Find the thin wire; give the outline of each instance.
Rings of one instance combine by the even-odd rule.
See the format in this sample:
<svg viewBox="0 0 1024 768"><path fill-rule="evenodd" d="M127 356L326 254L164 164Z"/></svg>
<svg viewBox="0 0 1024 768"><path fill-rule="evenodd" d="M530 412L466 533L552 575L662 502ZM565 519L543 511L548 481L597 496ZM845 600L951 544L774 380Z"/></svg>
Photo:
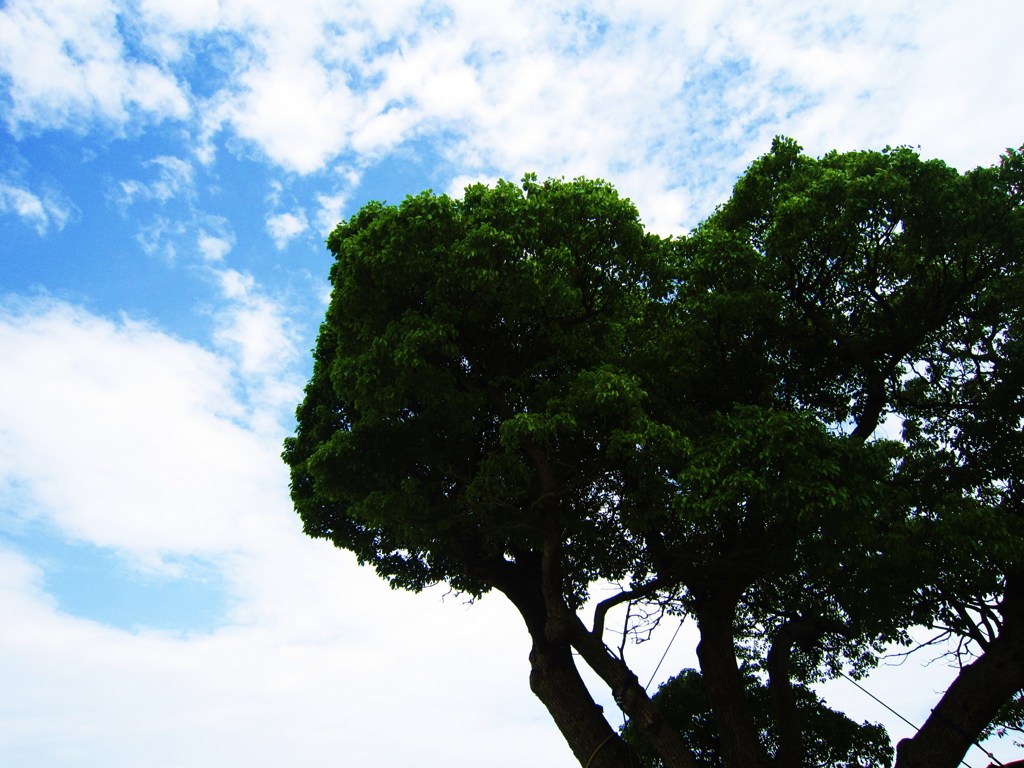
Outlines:
<svg viewBox="0 0 1024 768"><path fill-rule="evenodd" d="M839 674L872 699L881 705L890 712L895 715L917 732L920 728L898 712L840 670ZM973 742L973 746L978 747L998 765L1003 765L993 755L982 747L977 742ZM973 768L964 759L959 762L968 768Z"/></svg>
<svg viewBox="0 0 1024 768"><path fill-rule="evenodd" d="M852 678L840 671L841 676L916 731L918 731L919 727L865 688ZM684 619L681 619L672 637L648 682L644 687L645 691L650 687L684 623ZM1003 765L995 756L975 741L973 745L982 751L999 766ZM967 768L973 767L964 760L959 763ZM627 720L624 716L624 726Z"/></svg>
<svg viewBox="0 0 1024 768"><path fill-rule="evenodd" d="M597 746L591 754L585 765L585 768L590 768L590 766L596 756L605 745L615 737L615 733L612 732Z"/></svg>
<svg viewBox="0 0 1024 768"><path fill-rule="evenodd" d="M645 692L649 688L655 678L660 667L664 661L682 626L684 620L681 619L671 639L648 682L644 687Z"/></svg>
<svg viewBox="0 0 1024 768"><path fill-rule="evenodd" d="M840 671L840 675L872 699L912 728L918 731L919 727L865 688L852 678ZM650 687L684 623L684 619L681 619L675 631L648 682L644 687L645 691ZM994 755L986 750L975 741L973 745L979 748L994 761L996 765L1002 765ZM587 766L604 744L603 741L588 761ZM959 763L967 768L973 767L964 760ZM628 723L624 712L623 725Z"/></svg>
<svg viewBox="0 0 1024 768"><path fill-rule="evenodd" d="M840 670L839 674L863 692L890 712L898 717L905 723L916 731L920 728L858 683Z"/></svg>

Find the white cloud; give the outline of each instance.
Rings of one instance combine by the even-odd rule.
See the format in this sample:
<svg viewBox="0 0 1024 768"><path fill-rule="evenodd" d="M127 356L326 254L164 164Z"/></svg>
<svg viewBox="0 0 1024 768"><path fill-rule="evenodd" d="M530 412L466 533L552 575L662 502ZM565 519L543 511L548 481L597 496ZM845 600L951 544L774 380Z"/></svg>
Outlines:
<svg viewBox="0 0 1024 768"><path fill-rule="evenodd" d="M246 72L239 79L240 92L225 99L217 111L225 116L239 136L254 143L273 161L302 173L307 173L320 169L326 161L345 148L349 133L347 124L358 108L358 100L349 90L342 79L333 77L313 60L274 62L274 66Z"/></svg>
<svg viewBox="0 0 1024 768"><path fill-rule="evenodd" d="M344 210L351 196L349 190L333 194L317 194L318 209L315 216L316 225L319 233L326 237L334 229L344 216ZM354 188L359 182L360 174L350 171L345 179L348 189Z"/></svg>
<svg viewBox="0 0 1024 768"><path fill-rule="evenodd" d="M915 20L920 26L918 51L903 62L907 69L893 100L902 108L893 111L893 143L919 144L929 156L940 157L961 168L993 164L997 152L1024 144L1024 111L1018 74L1024 70L1024 47L1019 45L1017 32L1024 17L1024 6L996 2L975 7L970 4L950 3L941 14L925 13Z"/></svg>
<svg viewBox="0 0 1024 768"><path fill-rule="evenodd" d="M563 765L569 754L527 685L527 636L512 608L496 598L468 608L434 590L420 596L394 592L346 555L302 536L287 496L287 473L278 456L285 427L258 429L233 361L128 318L112 321L55 300L6 300L0 313L0 471L4 514L42 516L67 537L114 549L147 568L172 554L203 557L222 573L233 605L222 626L207 634L125 631L66 614L46 588L45 573L5 540L0 543L0 676L5 682L0 704L0 748L8 764L48 768L146 764L155 768L243 763L258 768L291 763L310 767L335 765L338 757L384 768L411 765L478 765L481 753L496 767ZM250 299L256 286L244 276L224 273L225 291L238 300ZM11 491L27 502L12 506Z"/></svg>
<svg viewBox="0 0 1024 768"><path fill-rule="evenodd" d="M49 218L40 199L28 190L7 184L1 184L0 189L0 212L13 212L28 222L33 222L35 227L40 234L44 233L49 222Z"/></svg>
<svg viewBox="0 0 1024 768"><path fill-rule="evenodd" d="M17 134L23 128L64 128L83 129L95 119L122 128L136 115L158 120L167 118L182 119L188 116L190 109L188 97L174 77L153 64L128 56L118 30L119 4L106 0L84 3L73 0L50 0L43 4L31 0L11 0L0 12L0 68L9 82L10 108L5 110L8 127Z"/></svg>
<svg viewBox="0 0 1024 768"><path fill-rule="evenodd" d="M208 262L222 262L227 255L235 245L235 239L232 232L226 235L209 234L205 229L200 229L197 239L197 246L203 259Z"/></svg>
<svg viewBox="0 0 1024 768"><path fill-rule="evenodd" d="M916 67L925 66L934 26L950 25L958 14L969 13L978 25L994 10L957 11L951 3L929 8L930 27L915 23L913 5L869 2L853 12L837 6L819 6L813 13L788 3L713 6L680 14L673 4L573 4L556 8L539 4L453 2L434 15L409 7L403 17L354 3L341 11L312 2L291 8L288 19L264 5L232 5L224 20L249 26L252 51L232 87L216 94L206 124L207 139L227 128L282 166L304 174L321 169L334 157L352 152L363 168L388 150L416 137L444 136L439 146L456 176L518 176L527 169L546 175L599 175L621 183L658 231L671 231L695 223L726 193L732 177L779 132L795 133L813 150L904 141L899 128ZM997 63L978 60L960 77L978 79ZM973 121L953 99L943 99L950 120ZM1003 89L1006 118L1022 111L1020 98ZM865 119L864 101L870 101L880 123ZM1022 13L1005 3L1000 9L1012 15Z"/></svg>
<svg viewBox="0 0 1024 768"><path fill-rule="evenodd" d="M193 36L211 32L217 28L220 18L220 3L216 0L138 0L138 9L145 24L140 31L143 44L162 62L173 63L185 56Z"/></svg>
<svg viewBox="0 0 1024 768"><path fill-rule="evenodd" d="M192 196L194 189L194 169L190 162L171 156L158 156L143 163L143 167L155 169L155 178L148 181L130 179L119 182L119 191L116 195L117 202L123 209L140 199L164 203L180 195Z"/></svg>
<svg viewBox="0 0 1024 768"><path fill-rule="evenodd" d="M246 415L233 398L235 383L224 361L195 346L172 339L137 321L112 322L60 303L43 303L4 309L0 317L1 376L0 399L6 403L2 457L7 472L20 477L36 501L69 534L100 546L123 547L153 555L225 550L234 547L239 538L230 529L230 509L242 514L231 494L218 489L217 475L228 467L244 476L247 464L256 460L259 450L238 422ZM204 503L198 505L187 488L174 479L188 476L207 488ZM222 507L221 518L204 513L204 504ZM215 459L222 454L235 457L228 465Z"/></svg>
<svg viewBox="0 0 1024 768"><path fill-rule="evenodd" d="M213 312L215 327L213 341L225 357L232 360L239 373L248 383L248 398L253 407L254 418L260 419L254 426L263 429L273 429L276 422L268 415L288 413L301 397L302 382L291 373L298 361L297 335L286 314L285 306L262 291L252 276L232 269L219 269L211 273L218 284L225 303Z"/></svg>
<svg viewBox="0 0 1024 768"><path fill-rule="evenodd" d="M297 210L269 216L266 221L266 227L268 232L274 240L276 247L280 250L286 248L289 242L305 232L309 226L305 213L301 208Z"/></svg>
<svg viewBox="0 0 1024 768"><path fill-rule="evenodd" d="M505 640L519 621L498 605L485 603L468 612L456 604L439 605L436 593L420 596L397 595L346 563L340 554L308 542L283 556L245 563L275 585L284 604L272 604L247 623L228 626L209 636L179 638L148 632L129 634L63 615L53 609L30 565L7 552L0 552L0 605L9 629L0 636L0 668L5 680L0 738L8 764L51 768L146 764L155 768L244 764L256 768L270 768L286 763L311 767L336 765L339 753L354 763L392 768L411 765L476 765L485 753L490 765L505 768L527 764L555 768L571 757L526 686L525 633L517 632L519 643ZM523 658L521 665L493 665L493 652ZM483 698L500 702L492 712L478 706Z"/></svg>
<svg viewBox="0 0 1024 768"><path fill-rule="evenodd" d="M23 73L12 51L3 62L10 73L14 123L64 125L76 114L103 114L122 121L129 110L193 120L193 151L204 163L212 162L218 134L291 172L315 173L342 156L351 168L364 169L397 147L419 138L435 142L454 176L589 175L620 181L658 231L690 226L726 194L732 177L778 133L793 134L812 151L917 142L961 165L991 162L1004 147L1020 143L1015 129L1024 117L1024 97L1011 81L1024 59L1012 35L1024 19L1024 7L1010 0L970 5L936 1L923 16L916 3L867 0L854 8L838 4L724 3L679 11L676 4L473 2L454 0L443 4L241 0L144 1L124 28L143 58L129 58L110 2L82 6L63 0L41 6L21 0L1 12L0 35L39 49L37 75ZM185 100L172 72L208 44L223 52L209 61L218 82L193 114L166 95L171 87Z"/></svg>
<svg viewBox="0 0 1024 768"><path fill-rule="evenodd" d="M0 214L14 213L28 225L33 227L39 235L43 235L52 227L60 231L75 214L75 207L55 192L47 191L40 196L30 190L16 184L0 180Z"/></svg>

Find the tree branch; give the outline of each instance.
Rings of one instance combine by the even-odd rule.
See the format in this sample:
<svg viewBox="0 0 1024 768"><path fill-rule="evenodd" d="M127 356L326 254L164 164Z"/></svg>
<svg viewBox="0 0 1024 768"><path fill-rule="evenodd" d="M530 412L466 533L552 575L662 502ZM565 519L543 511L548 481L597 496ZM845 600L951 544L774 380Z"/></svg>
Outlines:
<svg viewBox="0 0 1024 768"><path fill-rule="evenodd" d="M665 768L699 768L675 727L663 719L636 676L623 660L614 656L598 635L591 633L575 613L564 617L571 631L570 642L587 664L609 687L619 707L641 729L661 758Z"/></svg>
<svg viewBox="0 0 1024 768"><path fill-rule="evenodd" d="M598 639L602 638L604 633L604 624L608 611L612 608L623 603L647 597L653 594L665 584L665 579L656 578L646 584L634 589L621 592L598 603L594 610L594 619L592 633Z"/></svg>
<svg viewBox="0 0 1024 768"><path fill-rule="evenodd" d="M852 634L850 628L841 622L820 617L801 617L785 621L774 635L767 658L769 678L769 688L774 708L779 737L779 746L773 762L777 768L798 768L804 763L805 747L802 728L789 669L793 647L798 645L803 647L815 644L826 634L838 634L847 638Z"/></svg>

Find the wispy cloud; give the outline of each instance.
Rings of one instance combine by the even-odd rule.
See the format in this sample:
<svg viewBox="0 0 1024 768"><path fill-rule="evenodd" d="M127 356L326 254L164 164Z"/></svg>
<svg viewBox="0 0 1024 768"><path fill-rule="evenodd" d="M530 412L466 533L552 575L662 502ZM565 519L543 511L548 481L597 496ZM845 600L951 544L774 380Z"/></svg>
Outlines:
<svg viewBox="0 0 1024 768"><path fill-rule="evenodd" d="M117 204L124 210L138 200L145 200L164 203L180 195L190 196L194 190L194 169L190 162L174 156L158 156L143 163L143 168L152 169L154 178L147 181L131 179L121 181L114 195Z"/></svg>
<svg viewBox="0 0 1024 768"><path fill-rule="evenodd" d="M42 237L51 227L60 231L75 214L75 207L61 195L55 192L48 190L39 195L15 183L0 180L0 214L14 214L31 227Z"/></svg>
<svg viewBox="0 0 1024 768"><path fill-rule="evenodd" d="M344 192L342 193L325 195L321 194L317 196L318 209L315 218L318 231L326 237L342 219L345 207L350 197L350 193Z"/></svg>
<svg viewBox="0 0 1024 768"><path fill-rule="evenodd" d="M187 230L187 225L185 221L171 219L163 215L156 215L138 226L135 239L142 251L149 256L160 256L170 263L178 258L178 241Z"/></svg>
<svg viewBox="0 0 1024 768"><path fill-rule="evenodd" d="M136 241L147 255L160 255L169 261L175 261L184 254L198 257L204 263L223 262L236 245L235 232L229 220L223 216L201 210L199 198L202 191L196 179L196 168L193 162L175 156L163 155L141 162L141 177L120 180L108 194L108 199L119 211L123 217L132 221L136 228Z"/></svg>
<svg viewBox="0 0 1024 768"><path fill-rule="evenodd" d="M221 236L209 233L204 229L200 229L197 239L197 246L202 258L208 262L221 262L234 246L234 236Z"/></svg>
<svg viewBox="0 0 1024 768"><path fill-rule="evenodd" d="M301 396L302 380L294 373L299 367L298 337L283 302L275 300L262 289L251 275L232 269L214 269L210 273L218 285L223 301L212 313L215 326L212 340L224 358L232 360L240 376L246 383L246 396L251 405L251 412L259 417L261 429L278 430L281 418L290 418L292 407Z"/></svg>
<svg viewBox="0 0 1024 768"><path fill-rule="evenodd" d="M268 232L274 240L276 247L280 250L286 248L289 242L307 231L309 224L304 211L299 209L295 211L271 215L266 219L266 227Z"/></svg>

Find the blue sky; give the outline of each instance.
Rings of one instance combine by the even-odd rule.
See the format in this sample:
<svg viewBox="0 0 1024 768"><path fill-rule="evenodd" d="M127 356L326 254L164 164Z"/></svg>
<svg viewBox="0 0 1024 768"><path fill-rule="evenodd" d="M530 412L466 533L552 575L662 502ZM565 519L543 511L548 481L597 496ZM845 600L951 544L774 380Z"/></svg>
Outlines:
<svg viewBox="0 0 1024 768"><path fill-rule="evenodd" d="M527 638L512 610L493 597L470 607L439 590L416 596L392 592L345 554L302 536L278 455L309 368L309 354L327 298L325 234L369 199L395 201L426 188L458 194L469 181L538 175L606 177L636 203L648 227L663 234L686 232L725 198L736 176L782 132L814 152L908 144L963 169L994 163L1004 148L1024 143L1024 51L1017 40L1024 9L1016 0L962 2L571 2L359 0L7 0L0 5L0 748L5 766L322 766L362 762L377 766L564 766L571 756L527 685ZM924 717L950 674L940 665L906 664L874 675L874 689L913 720ZM840 681L828 689L855 717L891 721L890 717ZM662 678L692 659L693 638L683 633L661 671ZM653 641L630 652L642 679L664 648Z"/></svg>

